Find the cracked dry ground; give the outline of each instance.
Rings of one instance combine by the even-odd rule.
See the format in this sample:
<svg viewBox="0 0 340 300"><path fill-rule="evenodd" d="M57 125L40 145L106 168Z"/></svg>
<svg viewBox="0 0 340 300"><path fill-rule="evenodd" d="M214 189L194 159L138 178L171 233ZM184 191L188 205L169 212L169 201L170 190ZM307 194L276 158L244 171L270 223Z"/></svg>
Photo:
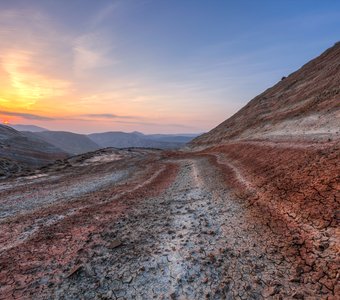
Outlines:
<svg viewBox="0 0 340 300"><path fill-rule="evenodd" d="M340 292L339 285L339 147L338 143L302 143L249 141L229 144L199 152L166 152L146 150L121 151L117 160L93 158L91 163L82 163L65 162L57 167L61 170L48 170L42 176L4 180L0 185L0 269L0 299L264 299L339 299ZM112 156L115 150L107 150L93 154L101 157Z"/></svg>

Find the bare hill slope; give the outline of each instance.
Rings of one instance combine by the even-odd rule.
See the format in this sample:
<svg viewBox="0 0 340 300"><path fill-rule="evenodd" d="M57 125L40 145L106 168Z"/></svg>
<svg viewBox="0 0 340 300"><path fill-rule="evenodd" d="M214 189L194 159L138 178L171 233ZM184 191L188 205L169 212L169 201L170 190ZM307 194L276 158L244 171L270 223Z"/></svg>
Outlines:
<svg viewBox="0 0 340 300"><path fill-rule="evenodd" d="M8 126L0 125L0 169L1 175L8 175L6 174L16 172L27 167L36 167L53 162L53 161L67 157L67 154L54 146L34 137L35 136L29 137Z"/></svg>
<svg viewBox="0 0 340 300"><path fill-rule="evenodd" d="M97 144L85 135L81 134L71 133L73 132L55 131L43 131L45 132L25 133L36 136L45 141L59 148L68 153L75 155L97 150L101 147L97 145Z"/></svg>
<svg viewBox="0 0 340 300"><path fill-rule="evenodd" d="M48 131L48 129L38 126L34 125L16 124L10 124L9 126L13 128L18 131L24 131L37 132Z"/></svg>
<svg viewBox="0 0 340 300"><path fill-rule="evenodd" d="M193 140L191 145L195 146L217 144L236 139L263 138L285 138L293 136L297 137L301 136L313 138L315 135L322 136L326 138L339 137L340 119L340 41L316 58L306 64L302 68L283 79L278 83L253 99L244 107L231 117L209 132Z"/></svg>

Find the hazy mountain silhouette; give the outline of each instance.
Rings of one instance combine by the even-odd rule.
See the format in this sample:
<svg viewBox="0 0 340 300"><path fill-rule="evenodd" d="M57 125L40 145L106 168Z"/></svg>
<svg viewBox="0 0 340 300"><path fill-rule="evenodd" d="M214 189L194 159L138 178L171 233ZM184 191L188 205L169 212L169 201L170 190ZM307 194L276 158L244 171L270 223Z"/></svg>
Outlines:
<svg viewBox="0 0 340 300"><path fill-rule="evenodd" d="M8 126L0 125L0 175L4 175L24 169L27 167L38 167L52 162L58 159L62 159L68 156L64 151L38 138L33 135L29 136Z"/></svg>
<svg viewBox="0 0 340 300"><path fill-rule="evenodd" d="M88 152L98 150L96 149L102 148L94 142L89 138L86 135L69 132L59 131L45 131L41 132L25 132L25 135L34 136L61 149L66 152L72 155L80 154Z"/></svg>
<svg viewBox="0 0 340 300"><path fill-rule="evenodd" d="M157 148L162 149L172 149L179 148L185 144L193 139L194 135L190 136L180 135L167 135L165 134L145 135L139 132L126 133L124 132L112 131L114 132L96 133L88 135L90 139L99 145L103 147L114 147L118 148L135 147Z"/></svg>
<svg viewBox="0 0 340 300"><path fill-rule="evenodd" d="M12 127L13 128L18 131L24 131L37 132L48 131L48 129L39 126L33 125L15 124L9 124L8 126Z"/></svg>

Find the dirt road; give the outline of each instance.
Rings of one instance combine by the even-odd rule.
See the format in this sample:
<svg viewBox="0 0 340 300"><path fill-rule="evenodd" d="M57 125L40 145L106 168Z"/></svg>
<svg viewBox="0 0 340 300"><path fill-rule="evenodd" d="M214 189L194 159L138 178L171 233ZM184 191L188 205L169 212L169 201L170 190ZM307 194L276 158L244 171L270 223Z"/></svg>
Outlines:
<svg viewBox="0 0 340 300"><path fill-rule="evenodd" d="M305 236L296 229L311 227L309 223L301 219L294 229L289 220L283 225L285 234L289 231L290 240L275 225L278 221L260 205L256 204L254 199L266 199L244 161L232 158L221 151L212 150L198 153L180 153L151 150L137 150L127 151L107 150L92 154L92 157L78 157L50 168L40 174L26 178L10 179L0 183L0 266L0 299L265 299L335 299L339 294L337 288L339 263L336 257L336 249L340 245L332 225L317 230L314 226ZM313 261L308 260L312 255L303 256L309 251L316 255Z"/></svg>

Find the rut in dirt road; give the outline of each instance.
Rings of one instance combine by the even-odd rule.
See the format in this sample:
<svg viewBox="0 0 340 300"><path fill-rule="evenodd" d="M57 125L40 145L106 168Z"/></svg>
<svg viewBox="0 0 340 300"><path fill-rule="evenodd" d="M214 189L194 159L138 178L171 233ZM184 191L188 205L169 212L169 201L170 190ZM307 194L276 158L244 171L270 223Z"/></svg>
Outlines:
<svg viewBox="0 0 340 300"><path fill-rule="evenodd" d="M206 159L179 160L180 171L175 181L163 195L153 198L149 198L133 208L127 217L114 224L110 224L101 234L102 239L118 240L123 244L116 248L110 249L98 245L83 255L81 268L54 288L52 294L55 298L76 299L80 294L89 299L99 295L109 298L144 299L178 299L200 299L204 298L215 299L227 298L258 299L279 293L284 285L286 294L292 284L285 280L289 277L285 273L290 268L265 240L268 230L261 225L246 226L248 221L244 207L229 195L227 190L217 189L201 178L209 178L216 184L216 174L206 174L211 167ZM264 249L268 249L274 253L267 253Z"/></svg>
<svg viewBox="0 0 340 300"><path fill-rule="evenodd" d="M122 220L108 232L103 234L118 238L123 242L123 246L114 250L112 254L108 253L106 249L102 249L105 260L96 260L95 264L87 264L83 276L65 281L55 290L56 296L67 295L75 298L82 292L90 298L99 292L109 296L113 294L117 297L140 297L144 299L156 297L157 298L161 295L175 297L179 295L185 295L196 298L200 295L205 294L205 290L210 290L206 286L198 287L202 281L206 281L206 276L214 275L216 280L219 280L218 271L211 269L208 274L201 273L202 267L197 260L206 257L206 267L210 264L211 258L207 256L207 252L212 252L216 246L218 229L220 224L214 220L213 216L217 213L211 201L212 194L204 190L198 177L196 164L191 161L180 161L181 169L176 180L162 196L148 199L132 209L128 218ZM89 292L88 286L96 286L96 278L87 275L86 269L91 269L94 275L99 273L105 277L105 286L98 290ZM112 257L107 262L107 255ZM93 257L93 253L87 255Z"/></svg>
<svg viewBox="0 0 340 300"><path fill-rule="evenodd" d="M335 254L336 240L330 238L333 228L329 226L320 230L308 223L308 219L290 220L286 213L299 215L289 203L283 202L274 189L267 194L258 187L261 177L253 173L260 169L269 178L285 178L274 172L282 172L281 159L289 151L281 147L266 146L267 154L273 156L271 169L262 159L263 146L255 148L232 145L227 153L222 149L194 153L135 150L124 153L116 150L104 150L75 160L60 171L47 171L41 177L12 179L2 183L0 192L2 204L0 264L0 299L124 299L301 299L305 297L312 299L336 299L334 271L337 265ZM315 160L314 150L304 148L291 150L297 158L292 162L302 162L305 156ZM327 172L324 182L335 182L332 173ZM336 158L328 146L329 164ZM74 193L77 186L81 186L80 193ZM289 169L300 170L294 164ZM255 156L249 152L258 149ZM281 163L276 168L275 159ZM306 234L306 228L314 228Z"/></svg>

